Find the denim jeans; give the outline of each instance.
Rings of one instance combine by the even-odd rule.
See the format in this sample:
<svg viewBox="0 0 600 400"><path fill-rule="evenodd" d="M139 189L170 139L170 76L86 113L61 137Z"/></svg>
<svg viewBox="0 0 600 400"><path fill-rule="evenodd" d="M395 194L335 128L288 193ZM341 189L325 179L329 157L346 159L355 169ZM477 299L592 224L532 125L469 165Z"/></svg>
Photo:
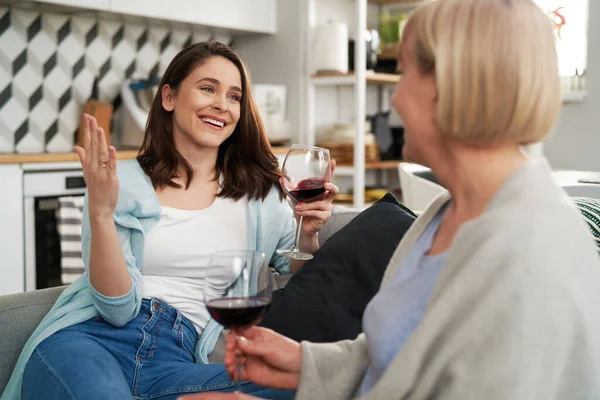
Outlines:
<svg viewBox="0 0 600 400"><path fill-rule="evenodd" d="M228 378L224 365L195 363L194 350L197 339L197 333L192 323L173 307L154 298L143 300L139 314L125 326L117 328L107 323L99 316L87 321L61 330L47 338L36 348L25 369L23 381L23 399L30 399L120 399L159 400L174 399L183 394L216 391L226 392L235 390L234 383ZM258 397L270 399L282 399L293 398L294 392L267 389L251 383L243 382L242 391Z"/></svg>

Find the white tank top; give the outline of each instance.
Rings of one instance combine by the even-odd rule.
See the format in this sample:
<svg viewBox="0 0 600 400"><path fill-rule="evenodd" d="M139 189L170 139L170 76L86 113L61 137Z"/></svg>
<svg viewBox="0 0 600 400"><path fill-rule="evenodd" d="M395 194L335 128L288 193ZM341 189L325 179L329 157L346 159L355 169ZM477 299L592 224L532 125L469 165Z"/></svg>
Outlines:
<svg viewBox="0 0 600 400"><path fill-rule="evenodd" d="M141 271L143 278L143 298L155 297L176 308L193 323L200 335L210 319L206 306L206 298L213 294L210 287L204 285L204 277L211 253L226 250L242 250L247 248L247 214L248 206L246 197L238 201L218 197L208 208L201 210L183 210L161 206L160 222L146 235L143 265ZM223 274L222 279L232 282L235 277L230 274ZM205 297L205 290L210 291Z"/></svg>

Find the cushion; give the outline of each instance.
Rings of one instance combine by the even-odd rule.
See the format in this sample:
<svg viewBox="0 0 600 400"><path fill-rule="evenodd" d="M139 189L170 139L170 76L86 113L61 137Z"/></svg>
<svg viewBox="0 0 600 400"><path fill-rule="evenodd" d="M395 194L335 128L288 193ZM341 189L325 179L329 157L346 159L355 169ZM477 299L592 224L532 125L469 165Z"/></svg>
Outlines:
<svg viewBox="0 0 600 400"><path fill-rule="evenodd" d="M573 197L572 199L577 206L581 214L586 222L589 229L594 239L599 253L600 253L600 199L596 199L584 197Z"/></svg>
<svg viewBox="0 0 600 400"><path fill-rule="evenodd" d="M273 293L273 300L260 325L274 330L297 341L328 342L355 338L362 330L362 315L368 303L379 289L386 267L398 244L416 217L414 213L399 203L393 195L389 193L376 203L361 213L327 240L315 254L313 259L306 262L299 271L294 274L284 288Z"/></svg>

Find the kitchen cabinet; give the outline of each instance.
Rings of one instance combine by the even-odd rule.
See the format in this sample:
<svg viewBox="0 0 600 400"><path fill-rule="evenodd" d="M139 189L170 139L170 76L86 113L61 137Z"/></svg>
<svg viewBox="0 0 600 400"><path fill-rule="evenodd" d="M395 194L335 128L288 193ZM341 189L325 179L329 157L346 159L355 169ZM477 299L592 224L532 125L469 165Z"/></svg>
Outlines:
<svg viewBox="0 0 600 400"><path fill-rule="evenodd" d="M42 3L46 3L58 5L75 7L88 9L108 11L109 9L111 0L35 0Z"/></svg>
<svg viewBox="0 0 600 400"><path fill-rule="evenodd" d="M0 254L2 258L0 265L0 295L24 291L24 266L25 262L24 257L23 180L22 167L18 164L0 165L0 181L2 185L0 192Z"/></svg>
<svg viewBox="0 0 600 400"><path fill-rule="evenodd" d="M188 23L226 30L241 33L263 33L272 34L276 33L276 15L277 0L160 0L19 0L26 2L95 10L127 15ZM4 1L0 0L0 4Z"/></svg>
<svg viewBox="0 0 600 400"><path fill-rule="evenodd" d="M199 24L211 26L218 26L223 28L266 33L276 33L276 0L221 0L217 1L211 0L192 0L195 5L194 13Z"/></svg>
<svg viewBox="0 0 600 400"><path fill-rule="evenodd" d="M265 33L276 33L276 0L221 0L217 1L211 0L110 0L110 11L123 14L170 20L197 24L209 27L221 28L239 31Z"/></svg>

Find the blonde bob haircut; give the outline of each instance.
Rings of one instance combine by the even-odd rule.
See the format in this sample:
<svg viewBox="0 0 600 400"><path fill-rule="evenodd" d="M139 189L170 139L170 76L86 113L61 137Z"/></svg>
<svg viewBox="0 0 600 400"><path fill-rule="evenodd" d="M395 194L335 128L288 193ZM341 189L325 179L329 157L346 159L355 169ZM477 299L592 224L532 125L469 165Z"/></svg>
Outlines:
<svg viewBox="0 0 600 400"><path fill-rule="evenodd" d="M403 42L414 40L417 65L422 73L434 73L438 92L437 123L442 135L454 137L468 144L487 146L514 143L523 145L541 141L555 124L562 103L554 30L551 20L532 0L436 0L422 6L411 15L404 29Z"/></svg>

